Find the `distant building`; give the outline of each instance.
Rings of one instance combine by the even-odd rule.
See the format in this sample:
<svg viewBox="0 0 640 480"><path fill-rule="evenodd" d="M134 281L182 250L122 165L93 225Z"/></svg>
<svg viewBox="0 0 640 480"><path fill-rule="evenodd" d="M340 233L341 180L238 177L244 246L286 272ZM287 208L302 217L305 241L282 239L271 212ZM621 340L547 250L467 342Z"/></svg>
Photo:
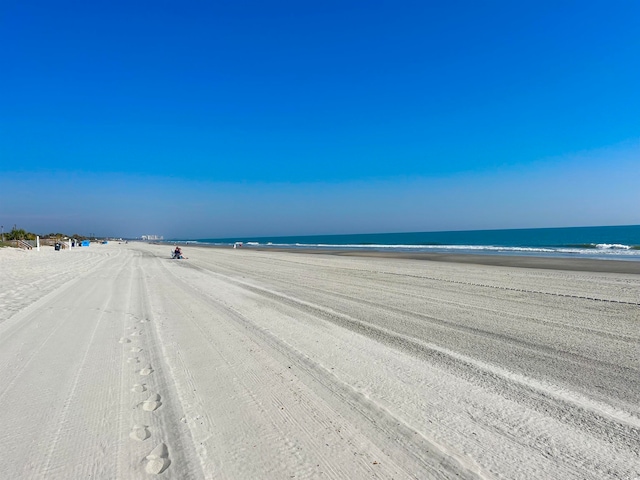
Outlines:
<svg viewBox="0 0 640 480"><path fill-rule="evenodd" d="M140 238L142 238L142 240L151 241L159 241L163 240L163 236L161 235L144 235Z"/></svg>

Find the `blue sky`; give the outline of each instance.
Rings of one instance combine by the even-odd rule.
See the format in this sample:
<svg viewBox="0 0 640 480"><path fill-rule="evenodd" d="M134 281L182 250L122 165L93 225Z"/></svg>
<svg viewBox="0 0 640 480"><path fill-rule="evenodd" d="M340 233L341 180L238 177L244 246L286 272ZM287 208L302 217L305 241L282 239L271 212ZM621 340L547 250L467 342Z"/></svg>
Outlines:
<svg viewBox="0 0 640 480"><path fill-rule="evenodd" d="M151 234L185 238L602 225L640 224L640 34L640 3L633 1L476 2L378 1L240 1L208 2L93 2L5 1L0 6L0 93L0 223L33 231L128 236Z"/></svg>

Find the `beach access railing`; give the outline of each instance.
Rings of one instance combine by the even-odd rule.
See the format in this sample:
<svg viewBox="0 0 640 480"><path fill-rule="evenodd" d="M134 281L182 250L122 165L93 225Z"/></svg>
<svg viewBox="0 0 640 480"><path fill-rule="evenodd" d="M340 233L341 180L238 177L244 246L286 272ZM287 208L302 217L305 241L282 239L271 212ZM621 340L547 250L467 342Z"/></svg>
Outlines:
<svg viewBox="0 0 640 480"><path fill-rule="evenodd" d="M63 249L69 247L69 239L63 239L65 240L58 238L53 237L55 238L41 238L40 241L40 245L43 246L55 246L56 243L59 243ZM76 242L77 245L80 242Z"/></svg>
<svg viewBox="0 0 640 480"><path fill-rule="evenodd" d="M30 245L32 244L28 242L30 241L22 240L14 240L15 244L15 246L19 248L31 250L35 245Z"/></svg>

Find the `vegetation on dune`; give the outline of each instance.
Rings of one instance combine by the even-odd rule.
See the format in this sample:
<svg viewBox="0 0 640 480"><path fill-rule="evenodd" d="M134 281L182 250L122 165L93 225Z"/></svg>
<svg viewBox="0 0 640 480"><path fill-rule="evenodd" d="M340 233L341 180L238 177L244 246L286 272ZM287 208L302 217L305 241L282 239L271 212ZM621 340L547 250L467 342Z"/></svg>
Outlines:
<svg viewBox="0 0 640 480"><path fill-rule="evenodd" d="M28 232L23 229L18 229L14 227L11 231L3 233L3 240L0 238L0 246L13 246L13 242L17 240L35 241L38 234ZM62 233L50 233L48 234L39 235L42 240L59 240L71 238L75 239L79 241L89 239L89 237L83 235L75 234L70 235Z"/></svg>
<svg viewBox="0 0 640 480"><path fill-rule="evenodd" d="M10 232L4 233L4 240L35 240L36 236L34 233L27 232L23 229L19 229L13 228Z"/></svg>
<svg viewBox="0 0 640 480"><path fill-rule="evenodd" d="M75 234L70 235L63 233L50 233L48 234L40 235L41 240L42 239L58 239L71 238L79 240L85 240L91 238L89 237L77 234L73 233Z"/></svg>

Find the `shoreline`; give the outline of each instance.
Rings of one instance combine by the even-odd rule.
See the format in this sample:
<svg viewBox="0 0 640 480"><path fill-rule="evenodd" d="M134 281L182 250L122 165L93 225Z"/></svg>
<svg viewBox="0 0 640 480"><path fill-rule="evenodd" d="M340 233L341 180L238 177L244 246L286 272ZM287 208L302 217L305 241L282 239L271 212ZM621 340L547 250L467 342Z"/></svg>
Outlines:
<svg viewBox="0 0 640 480"><path fill-rule="evenodd" d="M467 264L521 268L605 273L626 274L640 275L640 261L590 259L584 258L554 258L548 257L493 255L435 253L415 252L388 252L342 249L311 249L244 246L243 251L277 252L307 254L379 258L402 259L437 262ZM202 248L233 249L232 247L222 246L184 244L189 248Z"/></svg>

